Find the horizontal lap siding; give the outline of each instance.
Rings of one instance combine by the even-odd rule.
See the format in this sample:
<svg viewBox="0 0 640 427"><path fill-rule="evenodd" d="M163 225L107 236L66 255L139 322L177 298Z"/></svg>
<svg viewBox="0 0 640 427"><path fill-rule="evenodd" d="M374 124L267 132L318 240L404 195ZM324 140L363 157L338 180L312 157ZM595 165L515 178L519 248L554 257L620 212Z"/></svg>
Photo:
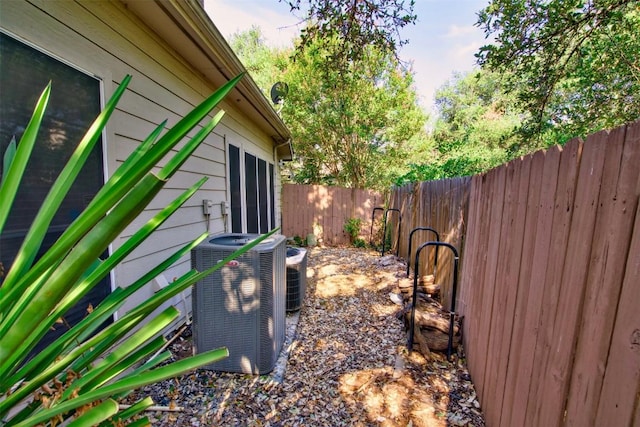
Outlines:
<svg viewBox="0 0 640 427"><path fill-rule="evenodd" d="M106 158L108 174L112 173L147 135L166 119L165 133L196 105L218 88L194 71L183 58L135 16L120 2L60 2L32 0L28 2L4 2L0 5L3 25L9 32L102 79L107 100L125 75L131 74L133 78L106 128ZM216 205L227 199L226 178L225 136L241 143L246 150L260 154L265 159L272 159L272 141L228 103L224 102L220 105L228 112L214 133L210 134L183 167L170 181L135 222L127 228L113 246L117 248L143 223L204 175L210 178L161 229L131 255L122 266L115 270L116 286L125 286L175 250L207 230L207 223L202 211L202 199L211 199ZM190 269L188 254L171 268L166 277L182 274ZM210 224L210 232L219 232L224 230L220 209L214 209ZM151 295L151 288L145 288L135 298L145 299ZM195 136L199 126L186 137ZM138 303L133 301L123 311ZM159 163L165 164L167 157Z"/></svg>

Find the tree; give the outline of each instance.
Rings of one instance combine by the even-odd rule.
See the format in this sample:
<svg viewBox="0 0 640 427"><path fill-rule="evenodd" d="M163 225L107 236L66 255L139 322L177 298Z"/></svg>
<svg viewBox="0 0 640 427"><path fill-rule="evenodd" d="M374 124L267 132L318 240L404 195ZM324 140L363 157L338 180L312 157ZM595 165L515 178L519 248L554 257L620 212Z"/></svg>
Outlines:
<svg viewBox="0 0 640 427"><path fill-rule="evenodd" d="M253 26L248 30L235 33L229 38L229 44L238 57L241 58L243 64L251 77L266 96L270 97L270 90L273 84L281 79L282 70L285 69L289 61L288 54L285 50L273 48L267 45L264 39L261 28Z"/></svg>
<svg viewBox="0 0 640 427"><path fill-rule="evenodd" d="M438 115L431 138L432 142L431 152L424 152L422 158L413 158L410 170L395 183L400 184L407 182L472 175L483 172L501 164L518 154L522 139L517 132L524 114L517 108L515 97L503 91L504 77L500 74L479 70L465 74L455 73L451 79L436 91L436 104Z"/></svg>
<svg viewBox="0 0 640 427"><path fill-rule="evenodd" d="M413 12L415 0L284 0L290 6L292 11L306 9L306 28L302 31L299 47L300 52L310 47L320 40L335 39L341 43L331 44L330 58L335 67L340 68L349 61L358 60L367 55L368 46L373 46L382 53L396 55L397 48L408 42L400 36L400 30L407 25L415 23L417 17Z"/></svg>
<svg viewBox="0 0 640 427"><path fill-rule="evenodd" d="M584 135L604 127L613 127L638 118L640 109L640 11L637 1L625 0L494 0L479 14L478 25L484 28L486 35L495 37L494 43L483 46L477 56L480 64L491 70L507 73L507 91L515 91L524 109L531 114L523 129L523 134L534 137L532 145L547 145L556 139L565 140L571 136Z"/></svg>
<svg viewBox="0 0 640 427"><path fill-rule="evenodd" d="M306 49L286 70L285 77L290 89L282 111L283 118L292 132L295 152L300 161L294 171L294 180L303 183L319 183L340 185L353 188L386 188L392 181L394 172L404 161L406 143L420 133L426 117L418 105L411 73L401 68L393 56L372 47L367 47L367 53L360 61L350 61L346 70L338 70L330 67L330 53L340 41L337 37L323 41L317 41Z"/></svg>

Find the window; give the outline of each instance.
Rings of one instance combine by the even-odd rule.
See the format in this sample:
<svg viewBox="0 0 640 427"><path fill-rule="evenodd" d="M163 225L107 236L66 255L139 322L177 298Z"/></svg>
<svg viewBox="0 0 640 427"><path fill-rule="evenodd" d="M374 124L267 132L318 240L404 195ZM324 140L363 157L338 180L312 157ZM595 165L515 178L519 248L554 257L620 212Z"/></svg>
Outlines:
<svg viewBox="0 0 640 427"><path fill-rule="evenodd" d="M11 265L38 210L50 188L88 128L100 111L100 81L25 44L5 34L0 32L0 159L13 136L18 142L30 118L37 99L48 82L52 80L52 93L38 137L10 215L0 237L0 260L6 269ZM87 162L53 220L38 255L44 253L88 204L104 182L103 153L101 143L97 143ZM110 280L106 278L89 293L64 319L72 325L83 318L89 305L96 306L111 290ZM45 338L45 342L49 342L65 331L63 327L59 327ZM0 177L3 165L0 161Z"/></svg>
<svg viewBox="0 0 640 427"><path fill-rule="evenodd" d="M229 169L229 177L231 204L231 230L235 233L243 232L252 233L265 233L275 228L274 165L247 152L241 157L241 148L228 143ZM244 160L241 164L241 158Z"/></svg>

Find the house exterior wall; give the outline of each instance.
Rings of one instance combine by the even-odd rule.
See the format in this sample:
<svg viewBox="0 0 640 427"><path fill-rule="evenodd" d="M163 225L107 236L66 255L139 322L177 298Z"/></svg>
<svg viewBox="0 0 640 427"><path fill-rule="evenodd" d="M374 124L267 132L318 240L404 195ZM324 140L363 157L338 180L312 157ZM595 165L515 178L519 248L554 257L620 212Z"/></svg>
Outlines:
<svg viewBox="0 0 640 427"><path fill-rule="evenodd" d="M110 175L146 136L166 118L168 129L217 88L156 34L121 2L44 1L30 0L0 2L0 26L11 35L101 79L106 101L126 74L132 74L133 78L106 129L104 146L106 174ZM154 234L114 270L113 286L125 287L149 269L204 232L217 233L225 230L225 222L219 207L221 202L229 198L227 177L226 144L230 143L277 166L271 137L252 123L230 100L221 104L226 113L221 123L146 209L113 244L113 249L117 248L147 220L202 176L210 177L202 188ZM187 255L164 274L169 281L190 270L190 260ZM150 285L139 292L121 312L125 312L154 293ZM213 200L214 207L208 227L202 208L202 199ZM276 171L276 201L280 201L280 181ZM280 224L280 205L276 202L276 224ZM182 302L178 297L174 303L182 311ZM190 308L189 295L183 295L187 302L186 307ZM69 101L73 103L73 94L69 94Z"/></svg>

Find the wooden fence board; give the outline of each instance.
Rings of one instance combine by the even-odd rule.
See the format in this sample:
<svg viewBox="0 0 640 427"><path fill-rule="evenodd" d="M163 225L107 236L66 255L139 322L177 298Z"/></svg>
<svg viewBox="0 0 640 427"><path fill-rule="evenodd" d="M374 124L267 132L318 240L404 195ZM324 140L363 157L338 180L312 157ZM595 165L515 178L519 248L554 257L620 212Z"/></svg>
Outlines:
<svg viewBox="0 0 640 427"><path fill-rule="evenodd" d="M476 384L479 396L483 399L487 399L485 391L485 385L489 377L486 367L487 362L491 356L488 346L491 318L493 307L493 287L496 282L490 278L495 278L495 273L497 258L495 251L499 244L498 232L500 228L500 222L495 219L501 217L502 207L502 202L504 195L504 174L498 168L487 173L483 184L487 190L482 209L481 220L481 227L480 242L482 254L481 268L477 272L478 280L485 284L482 288L481 305L477 336L478 344L477 350L480 363L479 367L484 373L484 382Z"/></svg>
<svg viewBox="0 0 640 427"><path fill-rule="evenodd" d="M483 385L487 399L499 403L488 407L484 415L487 422L492 425L498 425L500 417L502 398L502 390L498 388L497 381L504 362L506 367L504 356L501 352L501 345L504 341L502 325L506 324L505 320L506 312L510 307L507 306L508 286L504 280L495 280L495 285L493 299L492 325L490 327L490 334L488 346L488 351L493 354L487 358L485 380ZM500 228L498 236L510 235L514 222L517 195L519 168L514 167L513 161L505 167L505 183L503 209L501 213ZM499 245L496 263L496 277L504 277L511 244L515 239L499 239Z"/></svg>
<svg viewBox="0 0 640 427"><path fill-rule="evenodd" d="M545 398L541 410L541 425L554 426L563 423L565 401L558 396L566 396L569 385L577 330L584 298L584 285L587 273L596 216L598 196L606 148L606 140L599 134L589 137L583 146L574 205L574 210L569 237L558 307L555 320L554 337L548 368L549 381L546 381L543 394Z"/></svg>
<svg viewBox="0 0 640 427"><path fill-rule="evenodd" d="M482 216L479 214L483 208L482 189L485 176L473 176L471 185L469 207L469 221L467 225L468 235L468 247L474 247L472 251L465 251L464 257L466 266L463 270L461 286L463 290L464 302L461 308L464 316L463 332L465 348L467 355L467 363L475 384L482 384L484 377L484 371L478 368L482 358L478 349L478 342L477 338L480 313L480 305L482 290L481 281L476 275L480 267L479 259L482 255L482 247L480 237L481 228L480 224ZM482 402L481 394L477 387L479 401Z"/></svg>
<svg viewBox="0 0 640 427"><path fill-rule="evenodd" d="M567 425L585 425L595 418L602 385L602 373L605 369L623 279L627 253L633 229L634 212L627 209L627 203L637 199L637 181L639 173L640 151L637 144L624 144L625 128L618 128L607 135L607 154L605 161L589 269L583 314L568 399L567 414Z"/></svg>
<svg viewBox="0 0 640 427"><path fill-rule="evenodd" d="M516 425L527 424L526 411L528 403L528 394L530 389L536 387L540 378L532 377L535 351L538 339L539 326L544 289L544 281L548 259L553 220L553 216L560 158L558 150L549 150L545 154L541 177L539 182L540 190L538 202L533 208L537 210L537 217L532 258L527 261L531 263L531 268L528 272L529 279L525 281L525 285L529 289L524 319L523 342L520 352L519 370L516 383L514 395L515 408L519 408L517 417L512 417Z"/></svg>
<svg viewBox="0 0 640 427"><path fill-rule="evenodd" d="M633 202L637 205L635 211L635 222L631 233L632 239L629 247L619 303L601 392L595 421L596 425L640 425L640 311L637 306L640 299L640 232L640 206L637 199L640 194L640 163L637 159L635 162L628 162L630 166L636 164L635 193L626 198L619 197L616 201L625 206L628 212L633 212ZM636 154L629 154L635 158L640 147L640 122L627 127L624 151L635 150ZM632 175L626 179L632 185L634 180ZM636 411L633 415L634 395Z"/></svg>
<svg viewBox="0 0 640 427"><path fill-rule="evenodd" d="M515 303L517 279L510 273L515 258L519 266L519 258L522 246L522 237L524 230L524 221L518 220L524 217L526 204L518 199L523 195L526 201L526 186L521 192L520 187L525 180L521 179L522 161L513 161L506 166L507 180L505 191L505 199L502 223L501 236L509 235L510 239L501 239L498 269L496 275L496 298L494 298L495 316L495 323L489 347L494 350L494 354L489 361L488 376L492 377L488 392L489 399L495 408L490 412L492 425L499 425L504 397L504 386L509 356L509 348Z"/></svg>
<svg viewBox="0 0 640 427"><path fill-rule="evenodd" d="M347 219L351 217L359 218L362 222L360 238L368 240L371 221L372 208L383 204L382 197L379 193L369 190L354 190L337 187L314 185L283 184L282 195L282 233L289 237L299 236L304 239L310 233L315 234L319 242L332 245L340 245L349 244L349 236L345 233L343 228Z"/></svg>
<svg viewBox="0 0 640 427"><path fill-rule="evenodd" d="M499 255L499 248L501 243L500 232L503 222L503 212L506 176L506 168L500 168L489 173L493 178L490 210L486 212L489 223L487 241L487 253L486 266L484 272L483 282L490 286L485 287L483 298L483 314L481 320L478 338L487 348L480 351L486 353L485 368L485 374L483 386L483 398L488 399L494 398L487 391L490 387L494 373L490 368L495 355L495 349L491 347L492 337L495 333L492 326L497 310L502 309L494 304L495 300L494 296L498 287L495 280L498 267ZM486 419L491 419L491 412Z"/></svg>
<svg viewBox="0 0 640 427"><path fill-rule="evenodd" d="M638 406L637 400L640 396L640 310L638 310L638 301L640 301L640 253L640 206L637 207L633 236L626 265L626 269L621 292L619 305L608 358L601 391L595 425L640 425L640 412L636 411L635 418L633 413L634 403Z"/></svg>
<svg viewBox="0 0 640 427"><path fill-rule="evenodd" d="M617 305L619 293L619 286L610 286L621 284L622 267L617 271L611 271L607 266L616 254L616 241L609 241L612 237L625 240L625 251L630 237L626 228L621 236L619 230L621 224L609 224L614 216L608 198L616 198L617 189L616 181L620 174L620 167L623 148L624 127L609 135L599 135L607 141L607 154L604 161L591 250L585 282L584 298L581 318L576 335L576 343L575 356L572 367L567 401L566 424L571 426L586 425L593 420L597 407L597 402L601 385L601 377L597 370L604 370L606 355L601 355L601 345L604 352L608 351L613 320L611 310L611 304ZM615 285L610 279L610 274L616 281Z"/></svg>
<svg viewBox="0 0 640 427"><path fill-rule="evenodd" d="M530 158L530 171L528 175L526 209L525 216L520 219L525 222L522 243L522 249L517 280L516 308L514 312L511 343L509 351L509 360L507 368L507 375L505 381L505 394L508 398L503 404L503 412L501 418L501 424L506 426L517 425L513 420L523 416L520 412L526 410L522 406L522 400L515 393L519 386L520 373L523 356L523 348L530 338L525 333L525 323L527 306L531 297L529 284L532 267L531 263L534 253L538 212L537 206L539 202L540 192L540 184L542 177L544 156L540 151L530 156L526 156L525 161Z"/></svg>
<svg viewBox="0 0 640 427"><path fill-rule="evenodd" d="M540 425L539 418L540 402L546 397L542 395L544 387L543 383L548 380L547 363L553 340L554 324L560 290L562 283L562 271L564 264L573 207L581 146L581 141L573 140L563 148L555 147L551 149L557 151L560 157L553 215L553 223L549 248L549 256L545 271L543 299L541 310L538 337L534 358L532 377L537 380L529 391L526 419L533 425Z"/></svg>

